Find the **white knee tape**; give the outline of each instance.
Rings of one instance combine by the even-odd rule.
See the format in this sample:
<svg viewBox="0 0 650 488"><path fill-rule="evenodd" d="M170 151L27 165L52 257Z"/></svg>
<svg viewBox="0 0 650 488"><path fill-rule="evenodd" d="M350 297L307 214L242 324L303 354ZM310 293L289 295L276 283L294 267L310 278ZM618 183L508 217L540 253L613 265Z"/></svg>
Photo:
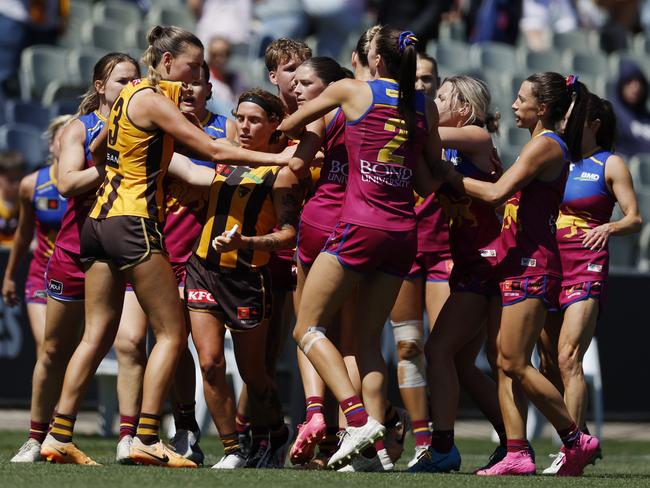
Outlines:
<svg viewBox="0 0 650 488"><path fill-rule="evenodd" d="M412 358L399 360L398 365L398 378L399 388L411 388L424 387L427 385L425 377L424 355L421 353Z"/></svg>
<svg viewBox="0 0 650 488"><path fill-rule="evenodd" d="M423 320L407 320L409 321L395 322L391 321L395 341L396 345L400 342L415 342L420 346L423 341Z"/></svg>
<svg viewBox="0 0 650 488"><path fill-rule="evenodd" d="M422 352L423 348L423 321L419 320L408 320L410 321L396 322L391 321L396 345L400 343L413 343L419 352L410 358L400 359L398 363L398 382L400 388L413 388L426 386L424 356Z"/></svg>
<svg viewBox="0 0 650 488"><path fill-rule="evenodd" d="M324 327L311 327L307 329L307 332L302 336L299 345L304 354L308 354L309 350L312 348L315 343L326 338L325 334L326 330Z"/></svg>

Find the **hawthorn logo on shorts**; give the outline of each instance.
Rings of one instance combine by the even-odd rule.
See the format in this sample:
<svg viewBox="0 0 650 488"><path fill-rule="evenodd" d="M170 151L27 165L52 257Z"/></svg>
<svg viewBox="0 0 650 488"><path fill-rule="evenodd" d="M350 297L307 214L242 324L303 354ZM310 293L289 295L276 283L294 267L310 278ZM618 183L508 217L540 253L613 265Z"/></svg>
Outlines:
<svg viewBox="0 0 650 488"><path fill-rule="evenodd" d="M193 303L206 303L215 304L217 303L212 294L206 290L192 289L187 291L187 301Z"/></svg>
<svg viewBox="0 0 650 488"><path fill-rule="evenodd" d="M237 318L240 320L244 320L257 319L259 314L256 308L250 307L237 307Z"/></svg>
<svg viewBox="0 0 650 488"><path fill-rule="evenodd" d="M52 279L50 279L48 283L48 290L53 293L56 294L62 294L63 292L64 287L62 282Z"/></svg>

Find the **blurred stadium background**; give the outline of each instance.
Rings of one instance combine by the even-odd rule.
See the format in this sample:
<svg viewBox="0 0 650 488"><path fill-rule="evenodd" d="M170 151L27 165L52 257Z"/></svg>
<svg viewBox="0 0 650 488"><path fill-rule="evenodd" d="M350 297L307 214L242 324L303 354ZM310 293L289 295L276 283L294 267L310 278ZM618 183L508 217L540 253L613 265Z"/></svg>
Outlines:
<svg viewBox="0 0 650 488"><path fill-rule="evenodd" d="M151 25L172 24L195 30L196 18L184 0L149 0L146 4L116 0L70 0L67 28L56 44L29 46L21 52L17 93L0 98L0 151L14 149L23 153L31 171L45 163L47 147L41 135L52 116L76 112L79 97L91 81L93 64L103 55L111 51L124 51L139 59L146 46L146 33ZM444 20L438 25L438 39L426 41L426 52L437 59L441 78L453 74L470 74L486 81L492 93L494 109L501 113L501 130L494 140L506 168L515 161L519 149L528 139L528 133L516 128L510 107L521 83L530 73L548 70L578 74L593 92L605 97L612 92L622 62L632 60L650 77L650 42L644 33L627 34L626 48L608 53L601 48L601 32L593 29L578 29L552 34L548 48L540 51L529 48L522 34L514 44L494 42L468 43L464 22ZM628 158L645 224L640 235L613 238L610 242L613 273L609 308L599 328L606 414L613 418L650 419L650 393L640 393L628 402L630 386L639 380L648 379L644 352L650 338L647 326L647 306L644 302L650 289L650 193L650 153L640 153ZM17 371L16 377L8 379L7 388L0 398L0 406L25 406L29 396L33 347L24 316L11 318L11 313L0 305L0 363ZM262 36L253 35L248 43L232 43L228 62L229 70L239 74L245 87L259 86L272 90L261 55L265 40ZM339 56L339 63L349 66L350 54L362 29L374 23L375 19L367 10L361 21L361 27L349 35ZM319 54L316 37L306 36L305 41ZM284 381L285 391L289 396L298 393L289 381ZM18 327L23 330L21 343L10 342ZM0 252L0 264L3 268L7 252ZM289 380L292 366L289 362L284 369ZM620 211L617 206L614 218L619 218Z"/></svg>

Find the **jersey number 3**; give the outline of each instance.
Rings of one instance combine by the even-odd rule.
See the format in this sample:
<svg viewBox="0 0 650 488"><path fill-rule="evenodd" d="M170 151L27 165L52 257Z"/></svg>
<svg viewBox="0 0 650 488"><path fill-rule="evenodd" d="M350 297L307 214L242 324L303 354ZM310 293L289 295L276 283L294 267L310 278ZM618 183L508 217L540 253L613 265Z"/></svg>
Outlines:
<svg viewBox="0 0 650 488"><path fill-rule="evenodd" d="M378 152L378 162L393 164L404 164L404 156L393 154L408 140L408 133L405 122L402 119L390 118L385 121L384 130L391 132L397 131L396 135Z"/></svg>
<svg viewBox="0 0 650 488"><path fill-rule="evenodd" d="M115 114L111 122L112 130L109 129L108 140L108 144L112 146L116 144L118 136L118 130L119 128L118 123L122 115L123 111L124 99L120 97L115 104L113 110Z"/></svg>

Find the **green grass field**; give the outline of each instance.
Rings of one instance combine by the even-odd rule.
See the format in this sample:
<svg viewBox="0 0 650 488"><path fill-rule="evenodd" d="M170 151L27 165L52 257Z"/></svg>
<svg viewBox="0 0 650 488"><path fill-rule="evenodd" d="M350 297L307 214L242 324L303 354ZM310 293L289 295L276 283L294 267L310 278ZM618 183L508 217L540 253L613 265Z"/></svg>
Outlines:
<svg viewBox="0 0 650 488"><path fill-rule="evenodd" d="M460 439L458 445L463 457L462 473L446 475L413 475L399 472L383 474L361 473L309 472L290 469L278 470L240 470L228 472L218 472L204 468L196 470L171 470L152 467L114 465L115 440L78 436L75 440L84 451L104 466L95 468L39 463L35 465L13 465L8 461L24 440L25 433L3 432L0 438L0 487L89 487L96 488L111 486L140 488L153 487L190 486L194 488L219 486L250 487L274 486L318 488L322 487L369 486L376 488L403 486L411 488L438 486L453 487L524 487L547 486L630 487L650 487L650 443L610 441L604 444L604 459L594 467L588 466L585 477L569 479L538 476L522 478L479 478L471 474L472 469L485 462L494 446L489 441ZM206 456L206 467L214 464L221 455L221 445L215 438L203 440L201 444ZM550 464L547 454L555 449L550 442L535 442L539 472ZM407 454L412 453L412 441L407 439ZM407 459L403 459L396 468L404 469Z"/></svg>

